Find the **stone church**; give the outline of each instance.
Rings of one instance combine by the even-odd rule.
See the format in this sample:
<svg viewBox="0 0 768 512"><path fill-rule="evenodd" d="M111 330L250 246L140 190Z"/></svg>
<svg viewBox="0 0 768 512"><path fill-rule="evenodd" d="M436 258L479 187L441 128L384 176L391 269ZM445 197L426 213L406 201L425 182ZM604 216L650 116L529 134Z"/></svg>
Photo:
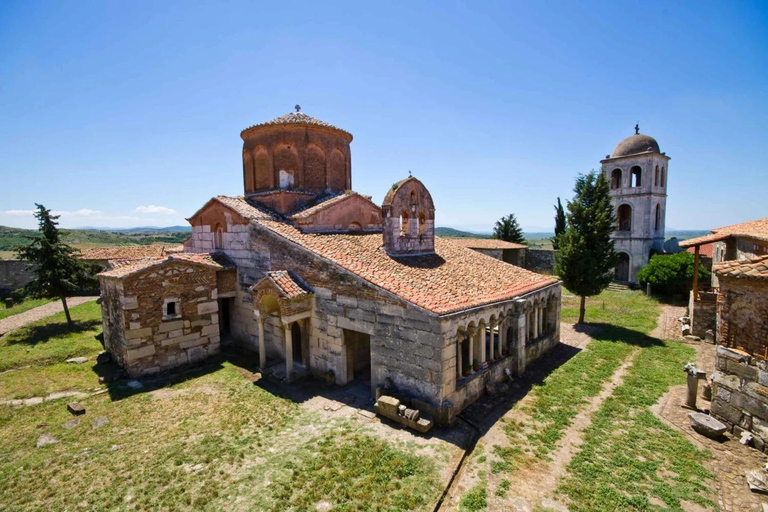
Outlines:
<svg viewBox="0 0 768 512"><path fill-rule="evenodd" d="M635 134L623 140L617 145L612 154L601 160L602 171L610 184L612 200L618 224L612 236L616 251L620 258L615 270L615 280L620 282L637 283L637 272L647 264L653 254L662 253L665 236L665 223L667 188L667 176L669 157L661 151L655 138L639 133L639 127L635 126Z"/></svg>
<svg viewBox="0 0 768 512"><path fill-rule="evenodd" d="M192 363L218 353L223 343L234 343L250 350L263 372L289 381L312 374L343 386L355 381L370 387L372 397L391 392L404 395L439 424L451 425L459 412L497 383L519 374L559 341L561 286L558 280L517 267L434 235L436 209L427 187L414 176L399 180L384 192L382 205L352 190L351 133L302 113L297 111L243 130L243 196L214 196L188 219L193 229L182 253L119 264L100 274L105 347L132 376L148 375Z"/></svg>

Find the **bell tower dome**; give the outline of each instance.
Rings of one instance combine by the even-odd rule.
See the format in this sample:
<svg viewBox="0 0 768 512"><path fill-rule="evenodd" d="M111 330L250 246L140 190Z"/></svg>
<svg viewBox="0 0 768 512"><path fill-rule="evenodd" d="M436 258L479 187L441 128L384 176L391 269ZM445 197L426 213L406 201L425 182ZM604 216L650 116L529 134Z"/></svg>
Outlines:
<svg viewBox="0 0 768 512"><path fill-rule="evenodd" d="M601 160L602 171L610 185L610 191L617 221L616 229L612 236L620 259L615 270L615 281L634 283L637 281L637 272L646 265L653 254L663 252L667 190L667 178L669 157L661 151L658 142L652 137L639 133L639 126L635 125L635 134L619 142L612 154Z"/></svg>

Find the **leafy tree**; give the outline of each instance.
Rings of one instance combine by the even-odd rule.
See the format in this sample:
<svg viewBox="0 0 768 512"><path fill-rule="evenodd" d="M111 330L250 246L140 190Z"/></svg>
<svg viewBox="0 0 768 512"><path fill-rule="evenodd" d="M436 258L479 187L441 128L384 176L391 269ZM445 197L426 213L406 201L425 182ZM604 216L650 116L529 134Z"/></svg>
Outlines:
<svg viewBox="0 0 768 512"><path fill-rule="evenodd" d="M652 256L648 264L639 271L637 275L639 283L643 286L650 282L653 290L668 296L686 293L692 285L694 270L694 255L686 251L673 254L659 254ZM710 278L710 271L700 264L699 273L699 282L708 282Z"/></svg>
<svg viewBox="0 0 768 512"><path fill-rule="evenodd" d="M493 233L492 238L514 243L525 243L525 238L522 230L518 223L514 214L511 214L502 218L496 222Z"/></svg>
<svg viewBox="0 0 768 512"><path fill-rule="evenodd" d="M555 222L555 226L554 231L555 236L551 239L554 250L558 250L559 244L559 238L566 230L566 216L560 199L558 196L557 200L557 204L553 206L555 207L556 214L554 218Z"/></svg>
<svg viewBox="0 0 768 512"><path fill-rule="evenodd" d="M35 278L23 288L25 292L35 298L59 298L62 302L67 321L70 326L73 324L66 301L67 297L95 285L95 267L82 261L76 257L78 251L60 240L60 236L56 221L59 217L54 215L42 205L36 204L37 210L34 215L39 222L40 237L25 236L30 242L26 245L18 246L15 252L19 258L30 262L29 269L34 270Z"/></svg>
<svg viewBox="0 0 768 512"><path fill-rule="evenodd" d="M567 204L567 229L559 238L559 249L555 256L555 272L563 282L566 288L581 297L578 323L584 323L585 305L586 297L598 294L611 283L617 258L613 242L610 237L615 228L616 220L611 202L608 182L603 174L593 171L588 174L578 176L574 188L575 198Z"/></svg>

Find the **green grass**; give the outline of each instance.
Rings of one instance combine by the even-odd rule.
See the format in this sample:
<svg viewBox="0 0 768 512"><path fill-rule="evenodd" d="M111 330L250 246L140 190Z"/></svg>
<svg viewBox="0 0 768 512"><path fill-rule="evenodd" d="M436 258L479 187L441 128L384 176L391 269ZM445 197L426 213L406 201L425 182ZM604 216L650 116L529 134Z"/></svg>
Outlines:
<svg viewBox="0 0 768 512"><path fill-rule="evenodd" d="M394 447L380 439L342 429L335 432L331 432L308 444L296 454L283 471L275 476L268 489L272 502L269 510L314 510L318 503L326 502L339 511L364 510L414 510L423 508L438 499L439 489L434 463L425 458L416 456Z"/></svg>
<svg viewBox="0 0 768 512"><path fill-rule="evenodd" d="M683 499L710 508L715 508L708 482L713 477L700 463L710 455L697 449L678 433L661 422L649 409L670 386L685 383L681 367L695 356L694 349L673 341L645 347L634 362L622 384L594 415L592 423L584 434L585 444L569 465L569 474L558 490L570 499L569 508L575 511L658 510L648 499L652 496L664 502L668 508L680 510Z"/></svg>
<svg viewBox="0 0 768 512"><path fill-rule="evenodd" d="M20 303L14 305L10 308L6 308L4 304L0 304L0 320L29 310L41 306L58 299L27 299Z"/></svg>
<svg viewBox="0 0 768 512"><path fill-rule="evenodd" d="M81 399L87 411L74 429L63 426L74 418L66 411L66 400L55 400L28 407L0 406L0 502L3 510L133 509L138 510L284 510L289 502L297 510L313 510L318 502L327 501L337 510L430 510L441 490L438 465L452 460L451 447L440 445L431 457L416 454L416 448L409 444L367 434L359 423L321 417L256 385L241 368L254 361L212 358L204 367L133 392L123 381L109 385L108 392ZM101 332L99 306L91 302L71 309L77 327L68 329L62 313L0 337L0 363L7 372L0 375L0 401L71 389L85 391L95 388L103 365L63 363L66 358L82 355L93 359L102 349L97 337ZM53 436L58 442L39 448L35 446L42 433ZM95 418L106 418L110 423L95 430L91 423Z"/></svg>
<svg viewBox="0 0 768 512"><path fill-rule="evenodd" d="M485 510L487 506L487 492L485 483L481 482L474 487L469 491L463 495L458 506L460 511L470 511L468 512Z"/></svg>

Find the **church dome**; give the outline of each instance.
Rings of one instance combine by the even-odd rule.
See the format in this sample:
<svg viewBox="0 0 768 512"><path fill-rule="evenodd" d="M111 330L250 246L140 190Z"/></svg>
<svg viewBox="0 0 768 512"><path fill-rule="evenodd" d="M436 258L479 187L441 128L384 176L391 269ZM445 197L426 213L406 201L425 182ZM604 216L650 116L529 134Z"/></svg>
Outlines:
<svg viewBox="0 0 768 512"><path fill-rule="evenodd" d="M615 148L611 157L612 158L627 156L649 152L656 153L660 153L660 149L656 140L648 135L640 134L635 134L621 141Z"/></svg>
<svg viewBox="0 0 768 512"><path fill-rule="evenodd" d="M303 126L313 128L329 129L335 131L340 132L348 136L350 143L352 139L352 134L347 131L326 122L305 114L300 111L298 104L295 112L291 112L287 114L259 124L248 127L240 132L244 139L248 134L260 128L286 126Z"/></svg>

